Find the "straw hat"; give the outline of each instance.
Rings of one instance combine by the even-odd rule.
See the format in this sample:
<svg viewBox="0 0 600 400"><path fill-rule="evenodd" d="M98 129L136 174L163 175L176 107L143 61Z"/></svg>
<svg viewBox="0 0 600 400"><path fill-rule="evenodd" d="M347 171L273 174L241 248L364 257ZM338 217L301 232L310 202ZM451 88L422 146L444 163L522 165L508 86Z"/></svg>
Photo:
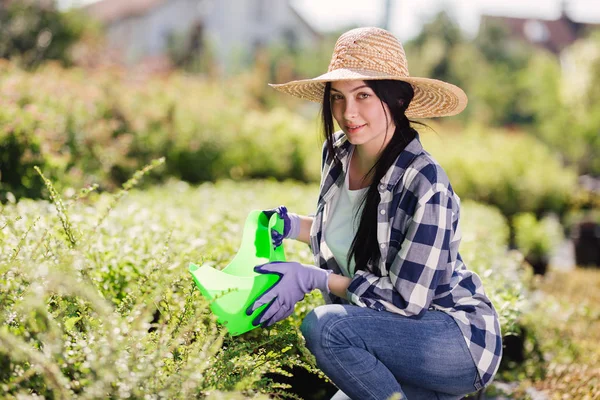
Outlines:
<svg viewBox="0 0 600 400"><path fill-rule="evenodd" d="M405 113L407 117L420 118L438 117L455 115L463 111L467 104L467 97L463 90L454 85L439 80L419 77L410 77L405 53L402 45L395 36L383 29L374 27L354 29L342 34L337 41L333 53L328 72L313 79L297 80L282 84L270 84L274 89L304 99L316 102L322 102L326 82L350 80L400 80L410 83L414 89L414 97Z"/></svg>

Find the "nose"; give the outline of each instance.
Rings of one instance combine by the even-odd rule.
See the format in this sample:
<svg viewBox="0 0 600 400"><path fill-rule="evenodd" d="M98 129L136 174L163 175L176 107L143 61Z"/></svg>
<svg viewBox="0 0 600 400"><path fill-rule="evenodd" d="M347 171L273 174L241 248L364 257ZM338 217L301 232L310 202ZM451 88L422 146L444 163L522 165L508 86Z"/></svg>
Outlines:
<svg viewBox="0 0 600 400"><path fill-rule="evenodd" d="M348 121L352 121L357 115L358 114L356 102L352 99L349 99L345 101L345 106L343 114L344 118Z"/></svg>

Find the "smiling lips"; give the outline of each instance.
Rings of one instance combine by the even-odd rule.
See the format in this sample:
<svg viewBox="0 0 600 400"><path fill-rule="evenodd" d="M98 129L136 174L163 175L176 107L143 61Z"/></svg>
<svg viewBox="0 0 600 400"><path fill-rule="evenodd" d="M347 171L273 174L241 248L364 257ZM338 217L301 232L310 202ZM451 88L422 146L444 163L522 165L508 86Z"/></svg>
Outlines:
<svg viewBox="0 0 600 400"><path fill-rule="evenodd" d="M346 128L349 133L354 133L358 131L367 124L362 124L364 125L346 125Z"/></svg>

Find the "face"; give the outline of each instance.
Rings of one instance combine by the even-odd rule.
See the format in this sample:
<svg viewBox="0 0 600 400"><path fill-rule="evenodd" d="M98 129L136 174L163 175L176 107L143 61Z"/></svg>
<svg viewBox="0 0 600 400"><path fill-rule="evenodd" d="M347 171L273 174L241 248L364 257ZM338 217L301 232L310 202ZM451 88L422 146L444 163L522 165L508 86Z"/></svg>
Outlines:
<svg viewBox="0 0 600 400"><path fill-rule="evenodd" d="M395 128L388 106L380 100L369 86L363 81L342 81L331 83L331 105L333 117L344 132L352 145L360 146L369 153L376 154L390 141ZM386 125L386 112L388 121Z"/></svg>

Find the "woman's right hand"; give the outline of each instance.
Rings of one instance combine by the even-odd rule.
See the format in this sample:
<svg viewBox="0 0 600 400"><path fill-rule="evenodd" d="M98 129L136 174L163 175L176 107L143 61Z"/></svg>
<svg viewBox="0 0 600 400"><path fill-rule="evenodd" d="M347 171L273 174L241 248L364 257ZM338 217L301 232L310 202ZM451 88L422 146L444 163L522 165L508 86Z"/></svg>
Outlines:
<svg viewBox="0 0 600 400"><path fill-rule="evenodd" d="M332 271L321 269L311 265L306 265L296 262L290 262L274 261L265 264L256 266L253 271L262 274L274 274L279 276L278 281L270 288L261 295L246 311L246 315L252 315L256 309L266 304L270 304L253 320L253 325L258 326L258 325L269 326L281 320L286 318L293 313L295 304L303 299L305 295L316 289L329 293L329 277Z"/></svg>
<svg viewBox="0 0 600 400"><path fill-rule="evenodd" d="M274 229L270 232L274 243L274 248L278 247L282 244L283 240L288 238L292 239L296 239L300 230L300 220L298 214L288 213L288 212L286 207L282 205L276 208L262 211L268 219L276 212L284 222L283 233L279 233L278 231Z"/></svg>

